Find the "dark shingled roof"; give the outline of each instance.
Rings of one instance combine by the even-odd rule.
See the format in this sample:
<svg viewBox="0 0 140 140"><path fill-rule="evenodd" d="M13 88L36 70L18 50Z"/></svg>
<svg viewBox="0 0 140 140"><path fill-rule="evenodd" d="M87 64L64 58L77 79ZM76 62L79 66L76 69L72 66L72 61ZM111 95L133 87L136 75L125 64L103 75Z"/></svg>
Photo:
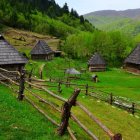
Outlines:
<svg viewBox="0 0 140 140"><path fill-rule="evenodd" d="M95 53L88 62L89 65L100 65L98 64L102 65L105 65L106 63L104 59L97 53Z"/></svg>
<svg viewBox="0 0 140 140"><path fill-rule="evenodd" d="M55 53L53 51L44 40L39 40L33 49L32 48L31 54L46 54Z"/></svg>
<svg viewBox="0 0 140 140"><path fill-rule="evenodd" d="M0 35L0 65L13 64L23 64L27 63L27 59L21 54L11 45L6 41L4 37Z"/></svg>
<svg viewBox="0 0 140 140"><path fill-rule="evenodd" d="M136 64L140 64L140 43L128 56L125 60L124 63L131 63Z"/></svg>

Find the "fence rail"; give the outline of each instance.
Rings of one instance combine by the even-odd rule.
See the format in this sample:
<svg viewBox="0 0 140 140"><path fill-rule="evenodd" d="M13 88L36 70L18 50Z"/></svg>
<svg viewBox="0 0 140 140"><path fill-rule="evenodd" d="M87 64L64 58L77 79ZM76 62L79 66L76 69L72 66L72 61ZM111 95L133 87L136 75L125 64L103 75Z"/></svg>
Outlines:
<svg viewBox="0 0 140 140"><path fill-rule="evenodd" d="M91 86L87 84L83 85L85 84L80 84L70 83L72 82L62 80L60 81L53 78L50 80L51 79L45 80L44 80L33 78L33 81L37 81L46 82L55 83L59 85L60 86L55 85L57 86L51 86L54 87L58 88L58 92L60 93L62 92L61 87L61 85L66 85L67 87L71 87L72 89L72 86L80 88L83 88L80 91L86 93L84 94L100 100L103 101L104 101L110 104L125 110L133 114L134 115L136 113L140 114L140 105L134 102L129 101L129 100L124 98L124 97L115 96L111 93L110 93L97 89L93 86ZM47 85L45 86L52 87L48 85ZM43 84L42 85L43 87Z"/></svg>

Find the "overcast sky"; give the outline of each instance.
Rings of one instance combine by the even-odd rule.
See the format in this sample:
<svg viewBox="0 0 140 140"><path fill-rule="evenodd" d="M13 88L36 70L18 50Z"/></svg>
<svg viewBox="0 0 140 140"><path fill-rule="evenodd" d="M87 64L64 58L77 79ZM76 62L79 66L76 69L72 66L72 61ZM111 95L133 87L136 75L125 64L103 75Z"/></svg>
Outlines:
<svg viewBox="0 0 140 140"><path fill-rule="evenodd" d="M55 0L57 4L58 3L61 6L63 6L65 2L67 3L70 9L73 8L80 14L84 14L95 11L102 10L120 10L131 9L140 8L140 0Z"/></svg>

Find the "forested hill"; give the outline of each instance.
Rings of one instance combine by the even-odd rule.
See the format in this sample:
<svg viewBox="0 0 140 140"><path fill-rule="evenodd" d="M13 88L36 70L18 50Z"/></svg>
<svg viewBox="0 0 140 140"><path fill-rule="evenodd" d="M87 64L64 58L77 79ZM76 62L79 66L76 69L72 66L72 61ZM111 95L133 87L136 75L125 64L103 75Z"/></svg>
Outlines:
<svg viewBox="0 0 140 140"><path fill-rule="evenodd" d="M118 30L130 35L135 36L139 34L140 32L140 9L131 9L122 11L109 10L105 10L93 12L88 14L84 15L85 19L88 19L91 23L97 27L102 30L112 31L113 30Z"/></svg>
<svg viewBox="0 0 140 140"><path fill-rule="evenodd" d="M73 9L69 9L69 8L66 2L63 7L61 7L53 0L0 0L0 23L5 25L22 29L24 29L41 33L46 34L50 34L59 37L65 37L70 34L78 32L79 30L86 31L92 31L95 29L94 28L90 23L77 13L77 11Z"/></svg>

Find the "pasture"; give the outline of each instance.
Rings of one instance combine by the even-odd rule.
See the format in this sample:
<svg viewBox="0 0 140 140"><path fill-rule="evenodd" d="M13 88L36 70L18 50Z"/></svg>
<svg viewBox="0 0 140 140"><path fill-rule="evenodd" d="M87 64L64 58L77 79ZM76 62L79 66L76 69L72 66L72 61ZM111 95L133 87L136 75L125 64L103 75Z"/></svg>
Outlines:
<svg viewBox="0 0 140 140"><path fill-rule="evenodd" d="M26 101L20 102L16 99L16 94L6 87L0 84L0 97L1 95L0 102L0 139L3 140L20 140L18 139L25 140L32 140L30 139L39 140L37 139L44 140L46 139L51 140L59 140L60 138L56 133L55 131L56 127L54 126L48 121L29 104ZM60 139L67 140L69 137L67 135Z"/></svg>
<svg viewBox="0 0 140 140"><path fill-rule="evenodd" d="M126 72L122 69L113 68L109 68L108 70L104 72L100 72L92 73L87 71L87 72L82 74L80 79L75 80L71 81L74 83L81 84L88 84L98 89L109 93L113 93L115 95L129 98L132 101L140 102L140 88L139 90L140 84L139 86L140 80L140 76L131 74L127 72ZM65 68L69 68L69 64L73 69L73 67L79 70L82 68L87 68L86 61L79 61L71 60L60 58L56 58L53 60L48 62L42 61L37 61L39 62L32 61L26 66L27 70L31 71L31 67L34 67L34 75L36 75L39 79L40 77L40 73L39 75L40 68L42 64L45 64L45 67L43 69L43 79L49 79L50 77L54 78L61 79L65 78L67 75L64 75L64 70ZM99 78L99 82L98 83L94 83L91 79L91 77L93 74L97 74Z"/></svg>
<svg viewBox="0 0 140 140"><path fill-rule="evenodd" d="M78 101L79 101L89 109L99 120L112 131L115 133L119 133L118 132L122 134L124 139L129 140L135 140L139 139L140 135L139 133L140 123L140 119L138 115L133 116L126 111L110 105L106 103L101 101L85 95L85 91L81 91L80 95L78 97ZM121 69L111 68L113 69L109 69L105 72L99 72L93 74L98 74L99 79L99 83L94 83L91 79L91 75L94 73L87 72L82 74L80 79L72 80L72 83L81 84L88 84L98 90L104 91L109 93L113 93L113 95L118 96L129 99L130 101L138 103L140 102L140 92L139 88L140 76L133 75L126 72L122 69ZM40 78L40 68L44 63L45 65L43 69L43 79L47 80L51 77L53 78L60 79L64 79L67 77L64 73L64 69L70 67L68 66L73 67L79 70L82 68L86 68L86 62L71 60L60 58L55 58L54 60L46 62L44 61L31 61L26 67L26 68L29 72L33 66L34 67L34 71L33 72L36 77ZM97 135L99 139L108 139L107 137L99 127L89 119L88 118L83 112L78 109L75 108L72 110L80 120L82 122L87 126ZM55 87L48 87L48 89L52 91L56 94L65 98L69 98L72 93L74 88L69 87L69 88L64 85L62 85L62 93L58 93L57 88ZM87 135L86 135L74 124L72 124L72 128L75 132L76 130L76 135L78 139L88 139ZM54 102L60 106L61 106L61 103L48 96L49 95L45 92L37 91L38 90L33 90L33 92L39 95L45 99L48 99ZM49 108L47 110L50 110L49 113L57 122L59 117L55 114L56 113ZM31 94L27 93L31 99L33 99L37 105L38 104L44 110L46 110L45 106L39 103L29 95ZM51 85L58 85L55 83L48 83Z"/></svg>

